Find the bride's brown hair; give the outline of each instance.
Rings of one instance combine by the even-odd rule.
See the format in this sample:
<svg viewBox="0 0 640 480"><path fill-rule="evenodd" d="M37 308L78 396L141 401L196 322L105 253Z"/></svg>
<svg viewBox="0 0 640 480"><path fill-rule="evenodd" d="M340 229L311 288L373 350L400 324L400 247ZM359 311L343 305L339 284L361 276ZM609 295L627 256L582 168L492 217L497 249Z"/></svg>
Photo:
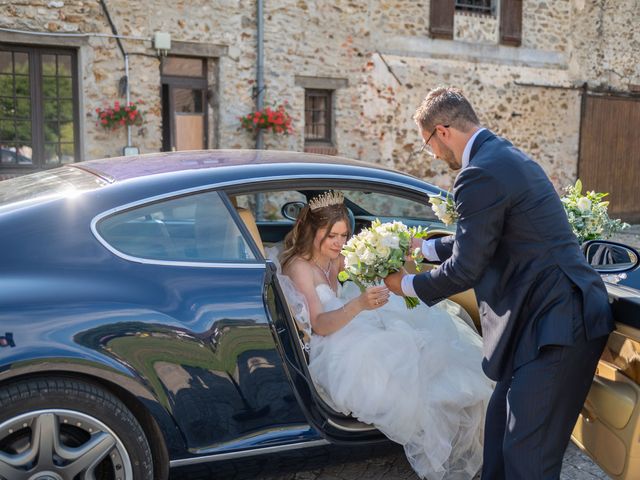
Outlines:
<svg viewBox="0 0 640 480"><path fill-rule="evenodd" d="M311 259L313 251L313 241L318 230L325 228L327 229L321 243L328 237L335 223L342 220L346 223L349 237L351 234L349 216L346 207L342 203L319 208L312 210L307 204L301 211L292 230L286 236L284 240L284 249L280 256L280 260L283 270L292 261L294 257L299 256L307 260Z"/></svg>

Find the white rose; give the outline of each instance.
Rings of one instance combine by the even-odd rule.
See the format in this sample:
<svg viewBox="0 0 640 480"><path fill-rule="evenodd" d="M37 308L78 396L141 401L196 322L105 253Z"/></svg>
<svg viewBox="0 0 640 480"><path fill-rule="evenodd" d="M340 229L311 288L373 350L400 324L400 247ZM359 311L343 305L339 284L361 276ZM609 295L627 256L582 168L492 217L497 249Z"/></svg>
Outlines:
<svg viewBox="0 0 640 480"><path fill-rule="evenodd" d="M361 259L367 252L369 250L363 245L359 245L354 252L357 257Z"/></svg>
<svg viewBox="0 0 640 480"><path fill-rule="evenodd" d="M591 210L592 202L586 197L581 197L577 202L577 207L580 211L585 212L587 212Z"/></svg>
<svg viewBox="0 0 640 480"><path fill-rule="evenodd" d="M345 265L348 266L356 266L358 263L358 256L354 253L356 252L350 252L346 255L345 260Z"/></svg>
<svg viewBox="0 0 640 480"><path fill-rule="evenodd" d="M377 256L385 259L390 255L391 251L391 249L387 246L383 245L378 248L377 252Z"/></svg>
<svg viewBox="0 0 640 480"><path fill-rule="evenodd" d="M399 247L400 239L398 235L390 233L382 237L381 242L382 247L397 248Z"/></svg>
<svg viewBox="0 0 640 480"><path fill-rule="evenodd" d="M438 218L442 220L445 215L447 214L446 209L446 205L444 204L433 204L432 209Z"/></svg>
<svg viewBox="0 0 640 480"><path fill-rule="evenodd" d="M371 231L365 231L362 236L361 238L363 243L373 243L375 239L375 234Z"/></svg>
<svg viewBox="0 0 640 480"><path fill-rule="evenodd" d="M360 257L361 262L367 265L372 265L375 263L376 257L374 253L369 250L366 250Z"/></svg>

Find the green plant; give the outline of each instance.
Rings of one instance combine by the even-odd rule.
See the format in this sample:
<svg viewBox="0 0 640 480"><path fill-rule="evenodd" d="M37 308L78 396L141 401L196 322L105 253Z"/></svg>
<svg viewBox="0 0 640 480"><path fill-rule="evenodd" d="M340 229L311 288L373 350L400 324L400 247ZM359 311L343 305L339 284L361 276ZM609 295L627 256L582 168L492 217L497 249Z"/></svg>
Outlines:
<svg viewBox="0 0 640 480"><path fill-rule="evenodd" d="M565 194L561 198L562 203L567 214L568 219L572 229L578 240L581 243L588 240L601 239L605 239L622 230L630 226L623 222L619 219L611 219L608 214L608 209L609 201L601 201L609 193L597 193L591 190L582 195L582 184L579 178L574 185L565 187Z"/></svg>

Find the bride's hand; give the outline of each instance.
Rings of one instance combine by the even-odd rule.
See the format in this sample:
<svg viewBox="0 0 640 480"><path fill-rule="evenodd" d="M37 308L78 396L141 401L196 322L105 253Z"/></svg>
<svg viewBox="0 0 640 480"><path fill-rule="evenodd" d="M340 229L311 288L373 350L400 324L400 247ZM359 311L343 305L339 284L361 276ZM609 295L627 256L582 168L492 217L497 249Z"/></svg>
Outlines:
<svg viewBox="0 0 640 480"><path fill-rule="evenodd" d="M360 296L360 301L361 305L364 310L371 310L376 309L382 306L387 303L389 299L390 293L388 288L384 286L376 286L367 288Z"/></svg>

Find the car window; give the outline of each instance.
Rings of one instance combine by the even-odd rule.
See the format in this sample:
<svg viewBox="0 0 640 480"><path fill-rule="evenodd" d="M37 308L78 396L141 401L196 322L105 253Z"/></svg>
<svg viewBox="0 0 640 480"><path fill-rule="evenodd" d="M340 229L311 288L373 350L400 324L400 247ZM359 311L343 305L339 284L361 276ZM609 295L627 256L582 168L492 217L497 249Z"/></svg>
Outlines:
<svg viewBox="0 0 640 480"><path fill-rule="evenodd" d="M432 210L427 198L420 202L384 193L349 190L344 190L343 193L346 199L350 202L364 210L373 217L392 217L400 219L405 218L420 220L439 221Z"/></svg>
<svg viewBox="0 0 640 480"><path fill-rule="evenodd" d="M245 208L251 211L257 221L273 221L286 220L281 211L282 206L289 202L302 202L306 204L307 200L304 194L297 191L274 191L272 192L265 192L235 196L233 200L237 203L237 207Z"/></svg>
<svg viewBox="0 0 640 480"><path fill-rule="evenodd" d="M217 192L207 192L153 203L114 214L101 220L97 225L97 231L104 240L115 249L130 256L148 259L195 262L233 262L254 260L255 257L227 208Z"/></svg>

